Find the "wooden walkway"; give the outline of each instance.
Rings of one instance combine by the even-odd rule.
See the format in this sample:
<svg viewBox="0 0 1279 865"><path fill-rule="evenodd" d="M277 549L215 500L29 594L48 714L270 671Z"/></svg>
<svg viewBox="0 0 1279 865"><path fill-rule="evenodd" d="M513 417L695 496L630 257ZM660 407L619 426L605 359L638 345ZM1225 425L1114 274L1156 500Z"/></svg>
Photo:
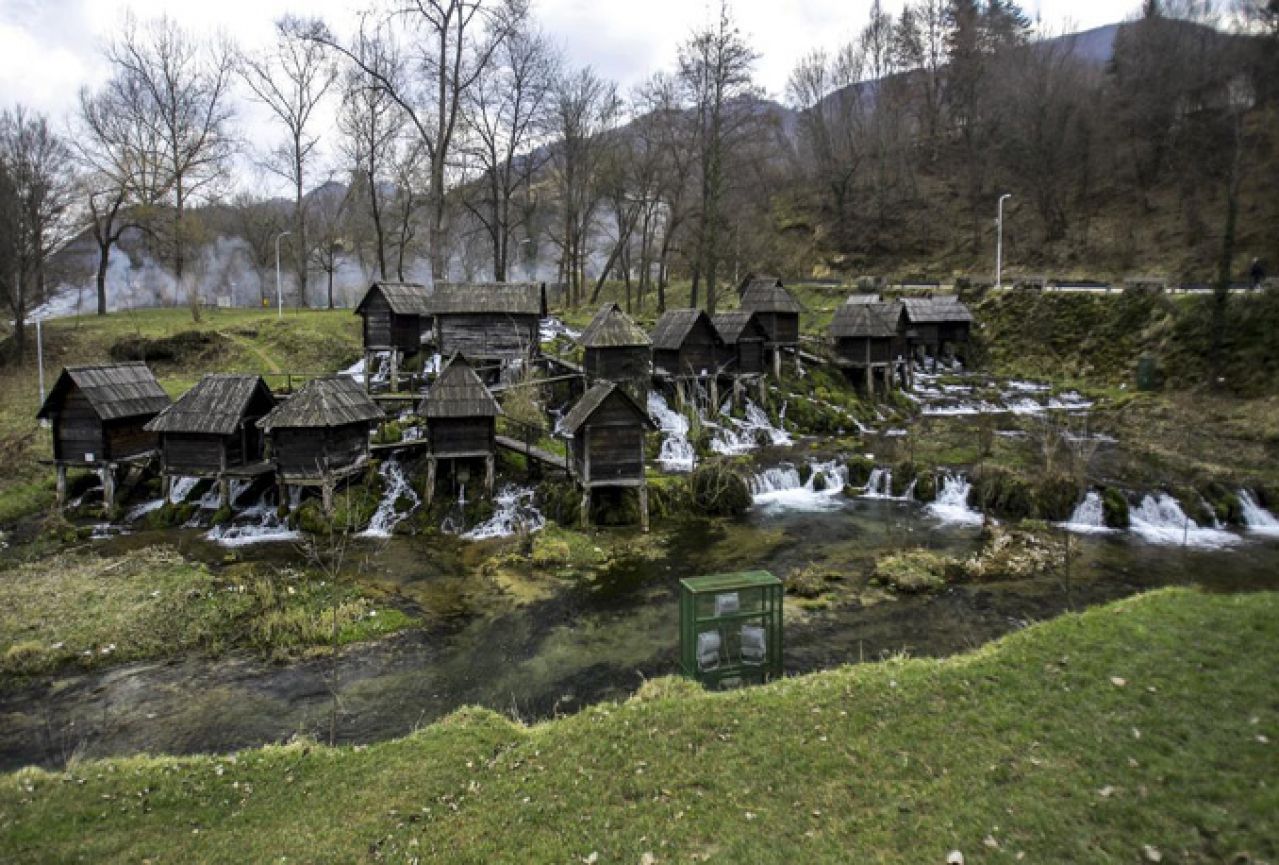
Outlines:
<svg viewBox="0 0 1279 865"><path fill-rule="evenodd" d="M525 443L520 440L504 435L496 435L496 442L498 446L533 459L560 470L568 474L568 463L566 458Z"/></svg>
<svg viewBox="0 0 1279 865"><path fill-rule="evenodd" d="M375 454L392 452L402 450L410 450L429 447L429 440L425 435L420 438L404 441L388 443L374 443L370 445L370 452Z"/></svg>

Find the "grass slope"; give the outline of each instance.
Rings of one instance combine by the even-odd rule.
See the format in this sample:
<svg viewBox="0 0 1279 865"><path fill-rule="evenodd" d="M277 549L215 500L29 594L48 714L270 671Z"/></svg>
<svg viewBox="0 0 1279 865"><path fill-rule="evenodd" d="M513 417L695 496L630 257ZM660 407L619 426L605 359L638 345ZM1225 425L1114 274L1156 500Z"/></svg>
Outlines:
<svg viewBox="0 0 1279 865"><path fill-rule="evenodd" d="M27 770L0 780L0 860L29 862L396 861L494 862L943 862L952 848L971 861L1139 862L1155 848L1166 862L1273 861L1279 851L1279 709L1271 680L1279 638L1279 595L1220 596L1172 589L1035 626L967 656L944 660L902 660L842 669L724 695L703 694L674 679L650 683L636 700L525 729L487 711L465 710L408 738L367 747L328 748L299 743L224 757L178 759L142 757L74 765L64 774Z"/></svg>

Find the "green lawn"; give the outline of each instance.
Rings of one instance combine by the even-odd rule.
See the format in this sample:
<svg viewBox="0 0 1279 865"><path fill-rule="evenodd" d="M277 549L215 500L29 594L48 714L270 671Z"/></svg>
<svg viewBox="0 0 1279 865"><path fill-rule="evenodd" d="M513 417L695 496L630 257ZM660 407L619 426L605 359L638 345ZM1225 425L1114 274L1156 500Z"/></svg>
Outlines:
<svg viewBox="0 0 1279 865"><path fill-rule="evenodd" d="M1279 595L1220 595L1170 589L1038 625L966 656L943 660L900 660L827 672L718 696L699 693L678 680L651 681L638 698L526 729L487 711L464 710L407 738L367 747L327 748L304 743L223 757L123 759L72 765L65 773L28 770L0 779L0 860L30 862L776 862L941 863L955 849L971 862L1264 862L1279 856L1279 713L1272 673L1279 642Z"/></svg>

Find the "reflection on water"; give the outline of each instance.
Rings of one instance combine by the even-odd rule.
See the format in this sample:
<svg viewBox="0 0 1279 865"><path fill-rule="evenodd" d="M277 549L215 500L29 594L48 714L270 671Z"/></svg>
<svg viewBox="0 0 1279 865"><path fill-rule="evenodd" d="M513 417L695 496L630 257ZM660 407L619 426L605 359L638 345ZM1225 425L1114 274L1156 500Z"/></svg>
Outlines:
<svg viewBox="0 0 1279 865"><path fill-rule="evenodd" d="M368 547L351 566L428 623L424 628L324 657L279 666L247 654L217 661L193 656L172 662L141 663L0 692L0 769L35 762L58 764L73 752L94 756L143 750L180 753L237 749L305 734L327 738L337 693L337 735L344 742L367 741L406 733L467 703L535 719L628 695L646 678L673 673L676 660L678 579L694 574L763 567L783 576L814 563L842 575L824 609L804 609L788 600L785 665L791 675L902 651L924 656L960 652L1037 620L1162 585L1191 583L1220 592L1279 587L1279 542L1261 537L1241 541L1228 551L1155 545L1137 541L1130 533L1077 537L1071 573L1012 583L955 585L935 595L896 597L868 590L865 580L879 552L921 545L962 556L977 549L978 526L940 522L915 503L879 499L830 497L827 510L757 507L740 523L689 523L658 538L647 554L625 534L600 533L627 551L588 581L543 574L546 591L520 598L481 571L481 561L497 550L516 548L517 540L470 543L453 537L399 537ZM194 532L142 533L99 542L107 553L164 540L216 565L226 552ZM268 564L289 562L298 554L286 544L241 548L243 558Z"/></svg>

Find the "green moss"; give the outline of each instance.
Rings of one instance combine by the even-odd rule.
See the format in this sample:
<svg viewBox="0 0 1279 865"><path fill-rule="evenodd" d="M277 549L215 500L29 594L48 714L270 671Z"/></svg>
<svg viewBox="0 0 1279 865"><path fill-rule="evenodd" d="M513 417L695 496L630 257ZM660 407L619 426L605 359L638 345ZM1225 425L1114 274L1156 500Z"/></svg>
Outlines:
<svg viewBox="0 0 1279 865"><path fill-rule="evenodd" d="M1068 520L1082 496L1083 491L1075 478L1062 474L1056 474L1041 479L1036 485L1034 493L1036 512L1040 518L1053 521L1061 521Z"/></svg>
<svg viewBox="0 0 1279 865"><path fill-rule="evenodd" d="M846 463L848 471L848 482L850 486L861 488L865 486L876 465L874 459L865 455L856 455L848 459Z"/></svg>
<svg viewBox="0 0 1279 865"><path fill-rule="evenodd" d="M891 491L894 496L902 496L910 486L917 478L918 474L916 466L911 461L902 461L893 467L892 474L892 487Z"/></svg>
<svg viewBox="0 0 1279 865"><path fill-rule="evenodd" d="M1129 505L1126 497L1119 489L1112 487L1104 487L1101 491L1101 495L1103 507L1103 519L1106 526L1113 529L1125 530L1130 526Z"/></svg>
<svg viewBox="0 0 1279 865"><path fill-rule="evenodd" d="M998 466L982 465L975 469L970 478L972 485L969 496L969 505L983 512L1009 519L1025 519L1035 514L1035 502L1033 493L1028 483L1021 477L1009 470Z"/></svg>
<svg viewBox="0 0 1279 865"><path fill-rule="evenodd" d="M932 470L926 470L918 473L916 477L916 485L914 491L914 498L921 503L932 503L936 498L938 490L937 473Z"/></svg>
<svg viewBox="0 0 1279 865"><path fill-rule="evenodd" d="M948 569L952 567L954 560L933 551L924 549L913 549L880 557L876 562L872 577L876 582L899 592L912 594L938 590L946 584Z"/></svg>
<svg viewBox="0 0 1279 865"><path fill-rule="evenodd" d="M728 465L718 460L699 465L688 477L689 494L693 505L699 514L710 516L739 516L745 513L753 501L744 478Z"/></svg>

